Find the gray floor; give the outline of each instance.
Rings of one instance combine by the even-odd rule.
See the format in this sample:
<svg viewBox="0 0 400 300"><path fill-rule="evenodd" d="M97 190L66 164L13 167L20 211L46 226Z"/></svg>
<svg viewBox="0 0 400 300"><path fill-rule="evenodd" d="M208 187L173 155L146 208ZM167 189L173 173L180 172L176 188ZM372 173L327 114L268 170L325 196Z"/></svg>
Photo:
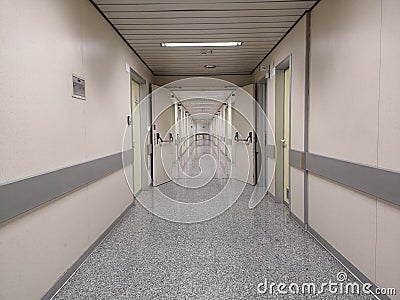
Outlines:
<svg viewBox="0 0 400 300"><path fill-rule="evenodd" d="M224 213L209 221L193 224L185 224L169 222L152 215L139 204L129 210L122 220L53 299L375 299L370 296L333 295L327 292L316 296L257 294L257 285L266 279L270 282L297 283L311 282L317 285L330 280L335 281L337 273L345 269L289 216L287 207L266 197L255 209L249 210L248 203L252 190L252 186L246 186L245 191L234 205ZM196 192L168 183L161 187L172 196L175 192L177 200L200 201L208 192L213 193L221 189L225 181L217 178ZM348 281L356 281L349 273ZM199 150L196 160L201 155Z"/></svg>

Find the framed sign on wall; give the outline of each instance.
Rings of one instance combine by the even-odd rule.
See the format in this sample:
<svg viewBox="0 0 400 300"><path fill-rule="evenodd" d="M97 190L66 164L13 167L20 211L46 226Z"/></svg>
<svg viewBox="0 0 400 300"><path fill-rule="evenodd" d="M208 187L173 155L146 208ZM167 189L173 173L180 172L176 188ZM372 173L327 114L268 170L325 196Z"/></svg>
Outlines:
<svg viewBox="0 0 400 300"><path fill-rule="evenodd" d="M85 79L79 77L75 75L72 75L72 97L82 100L86 100Z"/></svg>

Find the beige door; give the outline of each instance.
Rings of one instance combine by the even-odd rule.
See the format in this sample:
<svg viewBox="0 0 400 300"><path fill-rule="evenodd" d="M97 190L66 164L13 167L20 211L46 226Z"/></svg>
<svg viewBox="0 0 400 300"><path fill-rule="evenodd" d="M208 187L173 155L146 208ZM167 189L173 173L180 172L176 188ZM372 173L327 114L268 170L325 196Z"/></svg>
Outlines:
<svg viewBox="0 0 400 300"><path fill-rule="evenodd" d="M142 187L141 176L142 172L141 155L141 146L140 144L141 138L140 134L141 130L140 128L141 124L140 118L139 99L140 87L138 83L133 80L131 82L131 98L132 120L132 137L134 153L134 168L133 173L134 171L133 178L134 178L133 187L134 194L138 193Z"/></svg>
<svg viewBox="0 0 400 300"><path fill-rule="evenodd" d="M289 203L290 174L289 155L290 147L290 100L291 92L290 75L291 73L289 68L284 70L284 139L285 141L283 151L283 163L284 167L283 178L284 189L283 187L284 195L284 200L288 205Z"/></svg>
<svg viewBox="0 0 400 300"><path fill-rule="evenodd" d="M275 125L276 147L276 174L275 181L276 199L289 205L290 168L289 164L290 138L290 67L284 67L276 71L275 82Z"/></svg>

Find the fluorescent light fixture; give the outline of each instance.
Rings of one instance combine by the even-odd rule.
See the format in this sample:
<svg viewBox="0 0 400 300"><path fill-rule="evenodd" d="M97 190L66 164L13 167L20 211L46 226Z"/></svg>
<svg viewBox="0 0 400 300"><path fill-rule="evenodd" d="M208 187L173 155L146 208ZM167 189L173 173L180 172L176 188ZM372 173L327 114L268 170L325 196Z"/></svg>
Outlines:
<svg viewBox="0 0 400 300"><path fill-rule="evenodd" d="M161 47L222 47L237 46L241 46L243 42L181 42L175 43L163 42L162 44L161 42Z"/></svg>

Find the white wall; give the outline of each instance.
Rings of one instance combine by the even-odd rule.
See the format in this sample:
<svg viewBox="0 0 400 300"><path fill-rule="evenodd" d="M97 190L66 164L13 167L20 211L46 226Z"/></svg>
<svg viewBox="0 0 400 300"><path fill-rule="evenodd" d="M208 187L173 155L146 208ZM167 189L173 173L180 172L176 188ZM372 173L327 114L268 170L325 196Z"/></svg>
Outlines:
<svg viewBox="0 0 400 300"><path fill-rule="evenodd" d="M398 54L400 45L400 2L396 0L384 0L382 3L381 56L380 73L379 116L378 147L378 156L377 163L378 167L395 171L400 173L400 143L399 139L400 125L400 91L398 87L398 73L400 69L400 59ZM376 261L376 280L378 285L397 287L397 299L400 299L400 234L398 229L400 228L400 208L378 199L377 204L377 238Z"/></svg>
<svg viewBox="0 0 400 300"><path fill-rule="evenodd" d="M63 1L42 0L38 1L11 1L3 1L0 13L0 39L2 45L0 49L0 93L2 97L0 109L0 120L1 136L4 142L0 148L0 183L12 181L121 151L122 137L129 108L129 76L125 67L127 63L147 80L152 80L152 75L89 2L77 0ZM64 197L55 200L15 219L0 225L0 299L39 299L71 265L118 216L133 200L121 170ZM87 101L71 98L71 73L82 76L86 79Z"/></svg>
<svg viewBox="0 0 400 300"><path fill-rule="evenodd" d="M400 2L395 0L334 0L322 0L311 12L310 87L310 112L309 151L321 155L400 172L400 144L399 140L400 124L398 116L400 112L400 94L397 74L400 67L398 52L400 45ZM394 287L400 290L400 235L398 229L400 225L400 208L385 201L311 174L309 178L309 225L315 230L363 273L381 287ZM303 18L261 65L273 66L292 53L292 107L291 112L292 148L303 151L304 125L304 91L305 23ZM303 173L291 167L292 211L302 219L303 213ZM272 125L274 125L274 77L268 80L268 113ZM263 75L259 72L254 72L256 81ZM400 299L399 294L392 299Z"/></svg>
<svg viewBox="0 0 400 300"><path fill-rule="evenodd" d="M312 13L311 29L310 92L310 135L309 146L310 152L369 165L376 166L377 160L378 115L377 111L379 97L380 25L380 1L340 1L322 1Z"/></svg>
<svg viewBox="0 0 400 300"><path fill-rule="evenodd" d="M377 167L378 111L379 92L380 30L380 1L368 1L322 1L311 14L310 105L310 123L309 152ZM309 182L310 226L336 248L371 280L375 280L376 199L312 175ZM360 44L366 46L360 49Z"/></svg>
<svg viewBox="0 0 400 300"><path fill-rule="evenodd" d="M196 120L195 123L196 133L209 133L210 131L210 121L204 121Z"/></svg>
<svg viewBox="0 0 400 300"><path fill-rule="evenodd" d="M400 5L399 1L341 1L322 1L311 14L311 50L310 81L311 85L310 104L310 152L376 167L400 171L399 151L400 144L397 138L400 126L397 115L400 113L399 94L395 78L400 62L397 51L400 45L399 19ZM309 184L310 194L310 225L366 275L380 286L400 288L400 260L397 254L400 247L400 234L395 230L399 225L400 208L375 198L317 177L311 175Z"/></svg>

